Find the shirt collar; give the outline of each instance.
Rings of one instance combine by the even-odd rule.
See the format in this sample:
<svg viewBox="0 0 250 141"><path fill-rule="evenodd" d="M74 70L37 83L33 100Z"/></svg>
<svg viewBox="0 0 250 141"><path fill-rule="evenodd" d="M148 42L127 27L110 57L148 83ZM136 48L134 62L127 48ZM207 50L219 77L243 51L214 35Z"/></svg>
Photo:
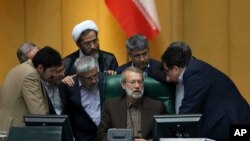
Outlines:
<svg viewBox="0 0 250 141"><path fill-rule="evenodd" d="M183 76L186 69L186 67L184 67L178 79L181 84L183 81Z"/></svg>

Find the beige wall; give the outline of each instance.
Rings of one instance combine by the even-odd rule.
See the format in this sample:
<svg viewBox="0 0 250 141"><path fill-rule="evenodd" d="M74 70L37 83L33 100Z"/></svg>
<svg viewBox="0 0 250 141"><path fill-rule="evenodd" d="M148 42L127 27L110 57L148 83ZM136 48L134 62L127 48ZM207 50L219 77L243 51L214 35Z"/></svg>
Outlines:
<svg viewBox="0 0 250 141"><path fill-rule="evenodd" d="M250 33L250 14L250 0L160 0L156 0L161 28L161 33L150 42L151 47L150 51L151 57L159 60L163 52L169 43L177 40L184 41L190 45L193 51L194 56L206 61L219 69L228 75L234 81L245 98L250 102L250 91L249 87L250 79L248 72L250 72L249 57L248 52L250 52L250 46L248 42ZM16 56L16 48L23 42L34 42L40 47L49 45L55 48L62 53L62 57L78 49L72 40L71 33L72 29L75 24L87 19L92 19L96 22L100 30L99 34L101 49L112 52L116 55L120 65L127 61L126 51L124 45L126 37L120 26L105 6L104 0L24 0L0 0L0 63L1 67L0 80L0 84L3 84L4 77L9 70L18 63Z"/></svg>

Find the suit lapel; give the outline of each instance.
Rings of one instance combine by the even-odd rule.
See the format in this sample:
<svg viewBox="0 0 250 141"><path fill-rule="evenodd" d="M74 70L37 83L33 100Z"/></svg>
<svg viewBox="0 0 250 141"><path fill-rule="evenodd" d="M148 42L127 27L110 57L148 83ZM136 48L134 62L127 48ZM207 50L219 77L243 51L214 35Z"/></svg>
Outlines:
<svg viewBox="0 0 250 141"><path fill-rule="evenodd" d="M149 104L147 100L144 96L142 99L142 103L141 118L141 129L143 129L142 132L142 136L145 136L146 135L148 131L144 129L148 129L146 122L147 124L151 118L148 113L148 112L150 109L150 102Z"/></svg>
<svg viewBox="0 0 250 141"><path fill-rule="evenodd" d="M106 69L104 65L104 61L102 52L99 50L99 58L98 59L99 71L102 72Z"/></svg>
<svg viewBox="0 0 250 141"><path fill-rule="evenodd" d="M76 76L75 80L75 84L71 89L72 93L71 100L75 102L74 103L79 107L82 107L83 110L83 108L81 102L81 96L79 82Z"/></svg>
<svg viewBox="0 0 250 141"><path fill-rule="evenodd" d="M127 128L127 101L126 96L122 96L122 97L121 101L117 101L121 103L116 104L121 106L117 106L116 110L117 109L116 113L117 112L119 115L119 119L117 120L121 121L125 121L123 122L118 122L120 123L120 127L123 128Z"/></svg>

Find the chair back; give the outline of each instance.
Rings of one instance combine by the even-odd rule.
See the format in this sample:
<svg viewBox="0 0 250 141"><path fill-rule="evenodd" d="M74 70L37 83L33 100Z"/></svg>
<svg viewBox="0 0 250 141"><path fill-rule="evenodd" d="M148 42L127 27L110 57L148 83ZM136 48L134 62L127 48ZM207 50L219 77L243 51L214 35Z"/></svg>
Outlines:
<svg viewBox="0 0 250 141"><path fill-rule="evenodd" d="M166 110L169 114L174 114L174 101L173 94L171 94L169 89L168 85L162 83L150 77L144 77L144 95L154 99L160 100L164 103ZM113 97L119 96L125 94L125 91L121 86L120 82L121 78L121 74L117 74L119 75L112 75L108 76L104 79L103 90L105 96L105 100L109 99Z"/></svg>

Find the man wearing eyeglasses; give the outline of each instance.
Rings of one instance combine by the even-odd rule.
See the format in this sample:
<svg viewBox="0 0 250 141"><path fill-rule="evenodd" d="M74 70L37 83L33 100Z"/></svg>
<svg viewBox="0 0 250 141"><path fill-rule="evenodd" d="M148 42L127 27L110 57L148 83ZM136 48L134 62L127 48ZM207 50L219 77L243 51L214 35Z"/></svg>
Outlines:
<svg viewBox="0 0 250 141"><path fill-rule="evenodd" d="M98 129L98 141L107 141L107 130L111 128L124 128L133 129L134 133L135 141L145 141L152 138L153 119L153 115L159 115L165 113L165 109L163 103L160 101L154 100L145 96L143 96L144 92L144 77L143 73L140 68L134 67L128 67L122 72L121 79L121 87L125 90L126 94L112 99L106 102L103 110L102 115L101 122Z"/></svg>
<svg viewBox="0 0 250 141"><path fill-rule="evenodd" d="M140 68L143 72L144 76L148 76L155 79L159 81L166 82L165 77L166 79L166 75L165 75L163 70L163 66L161 62L150 58L149 51L149 44L147 38L143 35L137 34L127 39L126 45L127 51L131 59L131 61L118 67L116 70L117 74L119 74L128 67L133 66Z"/></svg>
<svg viewBox="0 0 250 141"><path fill-rule="evenodd" d="M100 118L101 110L101 101L103 100L102 91L102 83L104 76L104 72L98 72L98 67L97 63L93 57L89 56L84 56L75 60L74 66L77 74L73 78L75 84L71 87L66 87L64 92L69 94L68 105L70 110L69 115L71 119L72 127L73 131L76 141L95 141L96 139L97 128L99 125L101 117Z"/></svg>

